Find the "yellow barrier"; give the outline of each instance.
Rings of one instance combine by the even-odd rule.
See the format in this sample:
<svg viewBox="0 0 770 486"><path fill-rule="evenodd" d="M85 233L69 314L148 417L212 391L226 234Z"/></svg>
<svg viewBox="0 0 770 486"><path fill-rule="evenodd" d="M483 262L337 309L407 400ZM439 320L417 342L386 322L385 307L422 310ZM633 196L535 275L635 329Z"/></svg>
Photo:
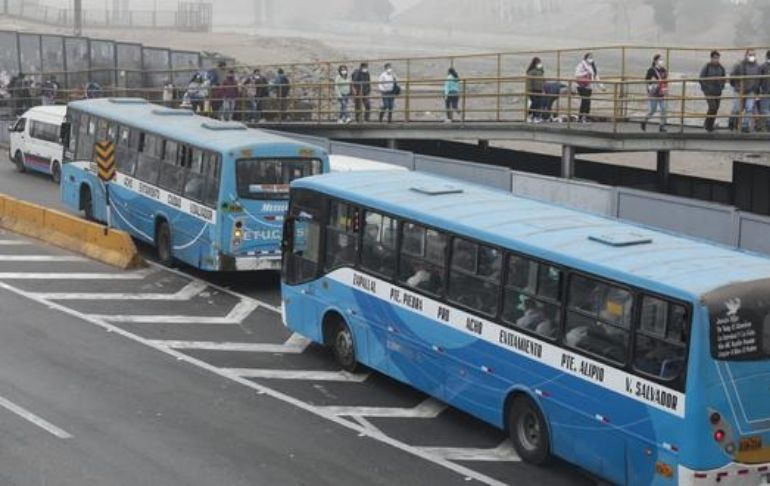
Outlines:
<svg viewBox="0 0 770 486"><path fill-rule="evenodd" d="M54 210L6 196L0 195L0 226L20 234L33 237L122 269L131 269L145 266L146 264L139 254L133 241L127 233L117 230L107 230L104 226Z"/></svg>

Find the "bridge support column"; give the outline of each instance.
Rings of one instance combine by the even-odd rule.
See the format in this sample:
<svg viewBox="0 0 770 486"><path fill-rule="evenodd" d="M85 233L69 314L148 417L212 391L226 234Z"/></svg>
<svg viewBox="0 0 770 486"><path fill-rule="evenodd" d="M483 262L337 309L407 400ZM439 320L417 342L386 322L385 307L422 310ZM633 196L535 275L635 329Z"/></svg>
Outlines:
<svg viewBox="0 0 770 486"><path fill-rule="evenodd" d="M387 139L387 148L391 150L398 150L398 140L396 139Z"/></svg>
<svg viewBox="0 0 770 486"><path fill-rule="evenodd" d="M669 188L670 180L670 165L671 155L670 151L657 151L657 174L659 191L663 193L667 193Z"/></svg>
<svg viewBox="0 0 770 486"><path fill-rule="evenodd" d="M561 173L561 177L564 178L570 179L574 177L575 155L576 151L574 146L566 145L562 145L562 158Z"/></svg>

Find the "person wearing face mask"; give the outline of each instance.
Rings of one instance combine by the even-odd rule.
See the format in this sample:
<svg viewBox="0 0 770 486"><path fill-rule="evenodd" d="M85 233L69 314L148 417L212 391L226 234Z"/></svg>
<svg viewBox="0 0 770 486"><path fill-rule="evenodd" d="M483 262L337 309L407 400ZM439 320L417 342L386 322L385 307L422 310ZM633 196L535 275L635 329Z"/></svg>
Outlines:
<svg viewBox="0 0 770 486"><path fill-rule="evenodd" d="M371 91L371 76L368 68L368 64L364 62L360 64L359 68L354 71L351 77L355 108L355 118L357 122L361 122L363 117L366 122L370 121L371 107L370 97Z"/></svg>
<svg viewBox="0 0 770 486"><path fill-rule="evenodd" d="M380 75L378 79L378 89L382 98L382 103L379 116L379 121L382 122L386 113L388 117L388 123L392 123L393 112L395 105L395 97L398 93L400 89L398 85L398 79L394 72L390 62L384 65L384 70Z"/></svg>
<svg viewBox="0 0 770 486"><path fill-rule="evenodd" d="M737 103L734 103L732 115L735 121L735 129L737 130L738 121L742 120L741 124L743 133L749 133L755 105L756 98L760 91L762 67L757 61L756 54L752 49L748 49L743 61L736 65L731 75L736 92Z"/></svg>
<svg viewBox="0 0 770 486"><path fill-rule="evenodd" d="M444 92L446 115L445 121L451 123L453 119L454 112L460 115L459 107L460 91L460 82L459 75L454 67L450 67L444 85Z"/></svg>
<svg viewBox="0 0 770 486"><path fill-rule="evenodd" d="M545 82L544 77L544 67L542 61L539 57L534 57L527 69L526 91L530 101L530 103L527 121L531 123L541 123L543 114L542 103Z"/></svg>
<svg viewBox="0 0 770 486"><path fill-rule="evenodd" d="M726 71L720 61L721 57L719 52L715 50L711 52L711 61L704 66L701 71L699 76L701 89L706 99L708 106L708 110L706 118L704 122L704 128L711 133L715 128L716 117L719 111L721 101L721 97L726 83Z"/></svg>
<svg viewBox="0 0 770 486"><path fill-rule="evenodd" d="M591 98L593 91L594 85L599 81L598 70L592 53L587 53L581 62L577 65L575 73L577 81L577 89L578 93L581 98L581 102L579 112L579 123L589 123L589 117L591 109Z"/></svg>
<svg viewBox="0 0 770 486"><path fill-rule="evenodd" d="M762 118L759 125L763 131L770 132L770 50L767 50L765 58L765 63L762 65L761 72L764 77L761 81L760 90L761 94L760 103L760 111Z"/></svg>
<svg viewBox="0 0 770 486"><path fill-rule="evenodd" d="M663 58L661 54L656 54L653 58L652 66L648 70L645 78L647 82L647 89L649 105L649 110L641 126L642 130L646 131L648 120L659 111L660 112L661 122L659 129L660 132L666 132L667 113L666 98L668 91L668 75Z"/></svg>
<svg viewBox="0 0 770 486"><path fill-rule="evenodd" d="M338 73L335 80L335 91L340 108L339 113L338 123L342 124L351 122L348 112L348 106L351 93L351 82L348 76L348 71L346 66L343 65L338 68Z"/></svg>

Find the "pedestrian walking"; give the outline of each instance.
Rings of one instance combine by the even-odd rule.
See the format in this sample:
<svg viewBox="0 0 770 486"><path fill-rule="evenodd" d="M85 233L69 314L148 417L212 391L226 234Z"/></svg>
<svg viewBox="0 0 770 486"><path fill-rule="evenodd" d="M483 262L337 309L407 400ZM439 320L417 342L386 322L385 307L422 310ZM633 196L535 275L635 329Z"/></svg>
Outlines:
<svg viewBox="0 0 770 486"><path fill-rule="evenodd" d="M459 106L460 92L460 82L459 75L454 67L450 67L444 85L444 92L446 115L445 122L451 123L453 120L453 116L455 113L460 116Z"/></svg>
<svg viewBox="0 0 770 486"><path fill-rule="evenodd" d="M711 52L711 60L702 69L699 76L701 89L706 99L708 107L707 115L704 122L704 128L709 132L713 132L715 128L716 119L721 103L721 98L726 82L726 71L721 63L721 57L719 52L715 50Z"/></svg>
<svg viewBox="0 0 770 486"><path fill-rule="evenodd" d="M279 115L279 120L282 121L288 119L289 101L289 96L291 89L291 84L289 79L282 68L279 68L275 77L271 83L275 91L278 103Z"/></svg>
<svg viewBox="0 0 770 486"><path fill-rule="evenodd" d="M770 132L770 50L767 50L765 58L766 56L765 62L762 66L761 72L764 77L761 81L760 95L761 93L760 102L760 109L761 119L759 125L762 131Z"/></svg>
<svg viewBox="0 0 770 486"><path fill-rule="evenodd" d="M59 88L59 85L54 76L51 76L48 80L43 83L41 90L41 105L51 105L55 104Z"/></svg>
<svg viewBox="0 0 770 486"><path fill-rule="evenodd" d="M371 75L369 71L368 63L364 62L353 72L351 76L355 113L355 118L357 122L366 121L370 121L371 111L371 103L370 99L371 89Z"/></svg>
<svg viewBox="0 0 770 486"><path fill-rule="evenodd" d="M351 81L348 76L348 70L346 66L342 65L338 67L338 73L335 79L335 92L339 105L339 110L338 123L343 124L350 123L351 119L348 112L348 107L351 94L352 94Z"/></svg>
<svg viewBox="0 0 770 486"><path fill-rule="evenodd" d="M731 80L733 80L738 102L733 104L732 116L736 131L740 120L741 129L743 133L749 133L751 128L751 122L755 105L756 98L760 93L760 87L762 71L762 66L757 61L756 55L754 49L748 49L743 60L737 64L731 74Z"/></svg>
<svg viewBox="0 0 770 486"><path fill-rule="evenodd" d="M390 63L386 63L383 70L378 79L378 89L380 93L382 101L379 117L379 121L383 122L386 112L388 123L392 123L393 113L395 106L395 97L400 94L400 87L398 83L398 79Z"/></svg>
<svg viewBox="0 0 770 486"><path fill-rule="evenodd" d="M257 122L262 120L262 112L264 104L264 100L268 95L267 91L268 83L267 79L262 75L260 69L257 68L244 80L243 85L245 87L246 95L250 107L250 111L248 120L251 122Z"/></svg>
<svg viewBox="0 0 770 486"><path fill-rule="evenodd" d="M239 94L238 83L235 77L235 73L233 70L229 70L219 90L222 101L221 107L219 113L221 121L231 121L235 110L236 102Z"/></svg>
<svg viewBox="0 0 770 486"><path fill-rule="evenodd" d="M198 113L202 112L204 107L205 97L203 90L203 81L202 76L198 73L196 73L188 84L185 97L189 102L191 108L194 112Z"/></svg>
<svg viewBox="0 0 770 486"><path fill-rule="evenodd" d="M97 81L91 81L87 83L85 88L86 98L90 99L97 98L101 97L102 93L102 87Z"/></svg>
<svg viewBox="0 0 770 486"><path fill-rule="evenodd" d="M526 93L529 98L530 102L527 121L531 123L541 123L543 114L543 97L545 80L544 79L544 66L540 57L534 57L526 71Z"/></svg>
<svg viewBox="0 0 770 486"><path fill-rule="evenodd" d="M659 128L659 132L666 132L667 114L666 98L668 93L668 73L663 58L661 54L656 54L653 58L652 66L649 68L645 77L649 106L649 110L641 126L643 131L646 131L649 119L659 112L661 120Z"/></svg>
<svg viewBox="0 0 770 486"><path fill-rule="evenodd" d="M575 75L577 82L577 92L581 99L579 111L579 117L578 121L581 123L589 123L589 117L591 110L591 99L595 83L599 82L598 68L597 68L594 57L592 53L586 53L581 62L576 66ZM598 86L603 89L603 85Z"/></svg>

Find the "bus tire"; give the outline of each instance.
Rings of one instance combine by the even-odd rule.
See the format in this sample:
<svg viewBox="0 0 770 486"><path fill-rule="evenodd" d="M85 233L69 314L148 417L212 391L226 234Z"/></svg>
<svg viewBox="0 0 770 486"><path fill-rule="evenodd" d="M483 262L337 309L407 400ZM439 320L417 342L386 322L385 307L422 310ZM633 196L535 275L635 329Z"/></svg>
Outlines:
<svg viewBox="0 0 770 486"><path fill-rule="evenodd" d="M61 166L59 162L58 161L54 161L52 165L51 172L51 177L53 182L57 184L61 183Z"/></svg>
<svg viewBox="0 0 770 486"><path fill-rule="evenodd" d="M171 232L168 223L164 220L162 220L157 223L155 240L157 257L160 263L167 266L171 266L173 262L173 256Z"/></svg>
<svg viewBox="0 0 770 486"><path fill-rule="evenodd" d="M84 212L86 220L91 221L95 221L94 215L93 200L91 191L89 186L83 185L80 190L80 207Z"/></svg>
<svg viewBox="0 0 770 486"><path fill-rule="evenodd" d="M14 156L14 163L18 172L22 173L26 172L26 169L24 163L24 159L23 155L21 151L17 151Z"/></svg>
<svg viewBox="0 0 770 486"><path fill-rule="evenodd" d="M358 365L352 332L344 320L339 318L332 329L331 339L330 343L335 359L342 369L353 374L357 369Z"/></svg>
<svg viewBox="0 0 770 486"><path fill-rule="evenodd" d="M517 395L513 400L509 409L508 422L509 434L515 450L522 460L535 465L546 465L550 458L550 442L548 428L543 415L538 406L527 395Z"/></svg>

